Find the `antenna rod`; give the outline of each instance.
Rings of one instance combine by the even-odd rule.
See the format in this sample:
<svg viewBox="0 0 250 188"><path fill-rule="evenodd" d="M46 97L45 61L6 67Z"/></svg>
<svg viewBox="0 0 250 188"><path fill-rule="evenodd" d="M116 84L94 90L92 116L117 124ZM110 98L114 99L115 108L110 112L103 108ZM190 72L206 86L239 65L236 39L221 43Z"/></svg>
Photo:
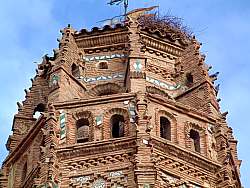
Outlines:
<svg viewBox="0 0 250 188"><path fill-rule="evenodd" d="M127 17L127 13L129 0L109 0L111 1L107 4L113 5L116 4L114 5L118 5L123 2L124 2L124 13L125 21Z"/></svg>

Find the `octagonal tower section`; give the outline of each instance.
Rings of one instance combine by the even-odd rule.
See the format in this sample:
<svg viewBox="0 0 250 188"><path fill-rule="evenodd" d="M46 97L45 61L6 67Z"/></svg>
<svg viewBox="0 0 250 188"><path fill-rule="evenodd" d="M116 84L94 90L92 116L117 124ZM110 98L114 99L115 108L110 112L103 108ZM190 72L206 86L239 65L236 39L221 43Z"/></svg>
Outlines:
<svg viewBox="0 0 250 188"><path fill-rule="evenodd" d="M84 29L78 32L69 26L61 30L62 36L59 40L59 48L54 50L54 57L45 56L42 62L38 67L37 73L30 91L26 91L26 99L23 103L19 103L19 113L14 117L13 134L7 142L10 153L4 162L0 182L2 187L55 187L124 188L183 187L191 188L240 187L239 171L240 165L237 154L237 142L233 136L232 129L226 124L226 113L221 113L216 96L219 90L214 85L217 74L209 75L208 66L204 63L205 57L199 51L200 43L190 35L176 22L168 17L162 18L146 13L153 8L137 9L128 13L125 22L114 26L94 27L90 32ZM35 111L43 113L38 119L31 117Z"/></svg>

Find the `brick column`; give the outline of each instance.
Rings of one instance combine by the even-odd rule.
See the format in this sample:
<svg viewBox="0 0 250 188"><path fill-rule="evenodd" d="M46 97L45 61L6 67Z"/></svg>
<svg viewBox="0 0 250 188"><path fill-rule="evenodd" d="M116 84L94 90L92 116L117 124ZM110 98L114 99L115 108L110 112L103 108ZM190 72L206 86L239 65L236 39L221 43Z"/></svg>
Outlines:
<svg viewBox="0 0 250 188"><path fill-rule="evenodd" d="M229 142L230 132L230 130L224 120L222 120L220 125L216 133L217 150L218 152L218 161L223 165L217 173L218 180L217 183L217 187L221 188L234 187L240 187L237 182L237 176L239 177L238 171L236 166L234 167L230 164L235 163L233 151L232 153Z"/></svg>
<svg viewBox="0 0 250 188"><path fill-rule="evenodd" d="M156 173L152 159L152 152L150 142L150 133L149 135L150 129L149 122L151 118L147 114L147 101L145 97L145 94L138 94L137 97L138 100L137 105L138 120L137 125L137 153L135 156L136 165L135 166L135 174L137 181L138 187L141 188L149 188L154 187L156 175Z"/></svg>
<svg viewBox="0 0 250 188"><path fill-rule="evenodd" d="M44 140L44 146L41 147L42 152L41 163L41 168L40 173L41 171L40 178L41 176L40 185L44 185L48 186L51 184L55 184L56 180L57 182L58 174L57 163L58 163L55 150L57 146L58 142L58 140L56 136L57 124L57 120L55 116L55 110L52 104L49 104L49 111L47 115L46 113L47 118L45 122L45 124L43 128Z"/></svg>

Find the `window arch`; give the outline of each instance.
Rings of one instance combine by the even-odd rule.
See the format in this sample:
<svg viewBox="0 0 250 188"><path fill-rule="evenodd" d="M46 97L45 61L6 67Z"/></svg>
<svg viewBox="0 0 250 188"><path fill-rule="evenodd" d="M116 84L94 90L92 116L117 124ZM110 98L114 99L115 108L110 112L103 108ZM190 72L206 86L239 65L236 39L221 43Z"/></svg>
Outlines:
<svg viewBox="0 0 250 188"><path fill-rule="evenodd" d="M193 76L191 73L187 73L186 76L186 81L187 85L189 85L193 84L194 81Z"/></svg>
<svg viewBox="0 0 250 188"><path fill-rule="evenodd" d="M97 96L108 95L121 93L125 92L125 88L120 86L120 85L113 83L106 83L104 84L100 84L95 86L88 91L88 94L92 96Z"/></svg>
<svg viewBox="0 0 250 188"><path fill-rule="evenodd" d="M78 67L74 62L71 67L71 72L74 77L79 77L80 75L79 65Z"/></svg>
<svg viewBox="0 0 250 188"><path fill-rule="evenodd" d="M24 183L25 180L27 175L27 162L25 162L24 166L23 166L21 178L22 183Z"/></svg>
<svg viewBox="0 0 250 188"><path fill-rule="evenodd" d="M155 87L156 86L147 86L146 89L147 92L153 94L161 95L161 96L169 98L167 99L172 99L172 97L168 95L169 94L164 91L160 89Z"/></svg>
<svg viewBox="0 0 250 188"><path fill-rule="evenodd" d="M111 137L114 138L124 137L124 127L125 123L124 118L122 115L115 114L111 117L110 121L111 127L111 135L112 133Z"/></svg>
<svg viewBox="0 0 250 188"><path fill-rule="evenodd" d="M169 120L165 117L161 116L160 119L160 137L168 140L171 141L171 125Z"/></svg>
<svg viewBox="0 0 250 188"><path fill-rule="evenodd" d="M108 69L108 62L106 61L101 61L100 63L99 61L98 68L101 69Z"/></svg>
<svg viewBox="0 0 250 188"><path fill-rule="evenodd" d="M81 143L88 142L89 140L89 131L90 127L89 120L87 118L84 118L77 120L76 125L77 131L76 135L77 139L77 143Z"/></svg>
<svg viewBox="0 0 250 188"><path fill-rule="evenodd" d="M179 141L179 137L177 127L177 121L174 115L164 109L158 110L157 108L156 110L156 114L155 118L156 124L156 134L157 136L165 139L170 141L174 143L178 143Z"/></svg>
<svg viewBox="0 0 250 188"><path fill-rule="evenodd" d="M192 142L192 145L191 146L194 151L199 152L200 152L200 137L199 132L192 129L190 131L190 138Z"/></svg>
<svg viewBox="0 0 250 188"><path fill-rule="evenodd" d="M102 139L105 140L112 138L112 123L115 124L115 121L111 121L116 119L114 118L122 116L121 120L120 121L124 124L121 124L125 127L123 127L123 131L121 128L121 132L123 132L123 135L124 137L131 136L135 136L136 131L135 126L130 126L130 119L129 112L127 108L112 108L106 110L103 115L102 130ZM121 115L119 116L113 116L115 115Z"/></svg>

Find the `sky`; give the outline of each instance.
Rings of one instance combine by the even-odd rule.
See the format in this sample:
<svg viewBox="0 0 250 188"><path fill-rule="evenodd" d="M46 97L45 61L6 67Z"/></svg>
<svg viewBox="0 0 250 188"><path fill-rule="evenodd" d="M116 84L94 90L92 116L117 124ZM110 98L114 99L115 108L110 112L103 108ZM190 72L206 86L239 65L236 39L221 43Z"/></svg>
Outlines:
<svg viewBox="0 0 250 188"><path fill-rule="evenodd" d="M7 0L9 1L0 0L0 86L1 90L0 97L0 162L2 162L7 154L5 146L8 136L11 132L11 128L14 114L17 113L17 101L21 102L25 97L24 89L31 86L30 78L35 76L36 62L41 62L43 55L47 54L51 55L53 49L58 47L58 43L56 39L61 37L59 30L70 24L76 29L89 28L100 25L99 21L122 14L122 7L118 6L112 6L107 5L108 0ZM234 135L238 140L238 151L239 159L243 160L241 170L241 175L242 183L245 188L250 187L250 139L249 112L248 108L250 105L250 36L250 0L209 0L205 1L199 0L130 0L129 9L159 5L160 15L169 14L182 18L184 22L193 32L198 40L203 44L201 50L206 56L206 63L213 66L211 73L220 72L217 83L220 84L219 98L222 99L220 103L222 112L229 111L227 121L234 131Z"/></svg>

